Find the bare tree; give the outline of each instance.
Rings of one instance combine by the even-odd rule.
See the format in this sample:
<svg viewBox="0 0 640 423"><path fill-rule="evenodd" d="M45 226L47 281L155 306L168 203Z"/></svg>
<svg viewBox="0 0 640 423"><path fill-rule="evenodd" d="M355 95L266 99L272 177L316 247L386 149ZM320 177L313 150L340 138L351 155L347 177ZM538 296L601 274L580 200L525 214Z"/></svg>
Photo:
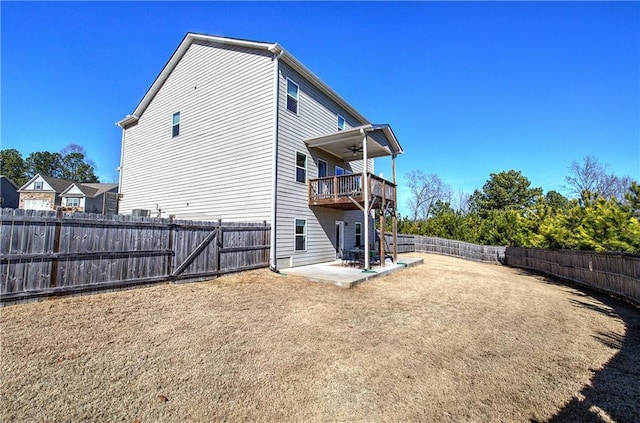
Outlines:
<svg viewBox="0 0 640 423"><path fill-rule="evenodd" d="M452 193L452 207L459 212L464 215L468 214L470 211L470 199L471 195L463 190L459 188L456 192Z"/></svg>
<svg viewBox="0 0 640 423"><path fill-rule="evenodd" d="M593 156L588 155L583 158L582 162L573 161L569 167L569 175L565 177L565 184L564 189L568 191L569 195L579 198L587 191L598 195L605 198L614 198L621 202L625 200L625 195L634 180L629 176L624 176L620 177L609 171L607 164L603 165Z"/></svg>
<svg viewBox="0 0 640 423"><path fill-rule="evenodd" d="M92 168L96 169L96 165L93 160L89 159L86 151L84 147L78 144L72 143L64 147L60 152L60 154L63 158L67 156L71 156L75 155L79 157L81 154L85 164Z"/></svg>
<svg viewBox="0 0 640 423"><path fill-rule="evenodd" d="M594 156L587 155L583 159L582 164L574 160L569 167L569 171L570 175L565 177L565 181L566 185L563 187L573 196L580 197L584 191L595 192L599 180L604 172L604 168L602 166Z"/></svg>
<svg viewBox="0 0 640 423"><path fill-rule="evenodd" d="M71 143L66 146L60 151L60 155L63 157L68 155L70 154L77 153L81 154L85 157L87 155L86 150L81 145L73 143Z"/></svg>
<svg viewBox="0 0 640 423"><path fill-rule="evenodd" d="M426 219L430 217L437 201L450 202L451 198L451 188L436 174L425 174L420 170L412 170L405 175L411 192L411 196L407 202L409 208L414 222L420 219Z"/></svg>

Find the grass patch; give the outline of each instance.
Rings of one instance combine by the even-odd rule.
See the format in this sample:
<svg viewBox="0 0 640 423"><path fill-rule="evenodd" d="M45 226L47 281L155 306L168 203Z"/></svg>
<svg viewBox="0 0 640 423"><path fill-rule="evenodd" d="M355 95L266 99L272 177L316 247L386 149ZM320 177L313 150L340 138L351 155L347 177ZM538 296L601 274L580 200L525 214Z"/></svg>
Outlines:
<svg viewBox="0 0 640 423"><path fill-rule="evenodd" d="M562 285L509 268L425 254L425 264L376 279L347 290L261 270L223 277L210 282L170 285L12 306L0 310L0 421L119 421L128 422L241 421L565 421L585 416L602 420L639 421L640 344L640 313L638 309L612 299Z"/></svg>

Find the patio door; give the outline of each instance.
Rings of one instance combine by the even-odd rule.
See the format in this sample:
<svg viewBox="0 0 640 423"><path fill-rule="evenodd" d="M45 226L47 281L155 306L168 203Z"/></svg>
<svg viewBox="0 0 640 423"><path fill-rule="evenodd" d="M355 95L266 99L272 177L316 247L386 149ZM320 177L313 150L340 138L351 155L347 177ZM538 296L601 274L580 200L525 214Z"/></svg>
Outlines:
<svg viewBox="0 0 640 423"><path fill-rule="evenodd" d="M344 249L344 229L345 225L344 221L335 221L335 236L336 242L335 246L336 250L336 258L342 258L342 252Z"/></svg>

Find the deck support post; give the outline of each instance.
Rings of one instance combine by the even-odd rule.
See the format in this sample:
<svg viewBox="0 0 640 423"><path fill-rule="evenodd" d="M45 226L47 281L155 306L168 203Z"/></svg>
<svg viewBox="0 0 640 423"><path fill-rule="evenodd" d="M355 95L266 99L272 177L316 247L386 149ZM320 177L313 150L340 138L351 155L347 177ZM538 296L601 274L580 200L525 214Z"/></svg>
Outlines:
<svg viewBox="0 0 640 423"><path fill-rule="evenodd" d="M366 271L370 269L369 236L369 219L370 215L369 192L368 169L367 135L365 131L361 130L362 137L363 160L363 172L362 176L363 180L364 202L364 242L365 246L364 269Z"/></svg>
<svg viewBox="0 0 640 423"><path fill-rule="evenodd" d="M386 192L385 193L386 187L383 181L383 188L382 205L380 209L379 224L380 229L379 232L380 243L379 247L380 259L380 266L384 268L385 266L385 241L386 243L385 234L385 210L386 202L385 198Z"/></svg>
<svg viewBox="0 0 640 423"><path fill-rule="evenodd" d="M398 262L397 236L397 208L398 210L397 201L397 195L396 172L396 164L395 162L397 154L392 154L392 182L395 186L394 191L393 207L392 226L393 252L393 262L396 263Z"/></svg>

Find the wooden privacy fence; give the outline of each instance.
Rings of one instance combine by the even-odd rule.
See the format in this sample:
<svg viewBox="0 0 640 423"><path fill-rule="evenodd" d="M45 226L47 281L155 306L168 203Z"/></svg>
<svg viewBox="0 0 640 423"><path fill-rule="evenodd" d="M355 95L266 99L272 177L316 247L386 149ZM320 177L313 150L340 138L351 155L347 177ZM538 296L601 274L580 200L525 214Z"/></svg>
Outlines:
<svg viewBox="0 0 640 423"><path fill-rule="evenodd" d="M487 246L474 244L455 240L416 235L398 234L398 253L415 252L419 252L432 253L457 257L475 261L494 263L502 263L504 258L505 250L505 246ZM392 236L389 234L385 234L386 243L391 249L393 245Z"/></svg>
<svg viewBox="0 0 640 423"><path fill-rule="evenodd" d="M198 280L223 274L269 266L269 254L270 226L264 223L201 222L115 215L111 216L88 214L64 214L60 211L56 212L12 209L0 209L0 302L9 302L41 296L58 295L170 281Z"/></svg>
<svg viewBox="0 0 640 423"><path fill-rule="evenodd" d="M398 234L398 253L415 252L419 252L432 253L451 256L476 261L492 263L502 263L504 258L505 250L505 246L485 246L454 240L425 236L416 235ZM392 236L389 234L385 234L386 243L390 249L393 245Z"/></svg>
<svg viewBox="0 0 640 423"><path fill-rule="evenodd" d="M505 250L505 246L490 246L480 245L454 240L432 237L414 235L415 251L419 252L432 253L457 257L469 260L490 263L502 263L504 258Z"/></svg>
<svg viewBox="0 0 640 423"><path fill-rule="evenodd" d="M598 290L616 295L640 305L640 256L620 253L601 253L586 251L560 250L557 251L531 248L507 247L505 254L505 264L557 277L584 285Z"/></svg>
<svg viewBox="0 0 640 423"><path fill-rule="evenodd" d="M414 236L412 235L397 234L398 253L403 253L416 251L415 249ZM393 251L393 238L392 234L385 233L385 239L386 243L385 248L386 252L389 253ZM379 234L376 235L378 238Z"/></svg>

